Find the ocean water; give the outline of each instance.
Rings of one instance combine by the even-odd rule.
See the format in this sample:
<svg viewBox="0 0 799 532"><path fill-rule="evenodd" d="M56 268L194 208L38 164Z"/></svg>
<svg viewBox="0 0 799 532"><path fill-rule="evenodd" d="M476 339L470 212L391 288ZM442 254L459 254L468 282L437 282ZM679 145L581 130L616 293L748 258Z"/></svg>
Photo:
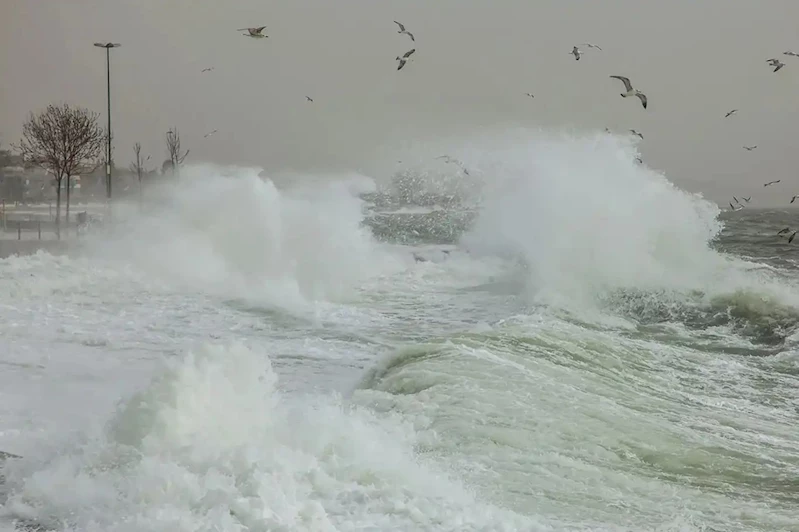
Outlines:
<svg viewBox="0 0 799 532"><path fill-rule="evenodd" d="M38 255L0 260L0 450L22 455L0 465L0 529L103 531L799 531L799 284L797 247L775 233L797 222L791 211L756 210L721 213L716 205L678 189L658 172L636 163L632 141L598 133L576 136L510 131L448 146L469 172L419 154L377 176L337 174L261 180L258 168L187 166L179 183L151 189L145 206L116 204L112 223L88 236L79 256Z"/></svg>

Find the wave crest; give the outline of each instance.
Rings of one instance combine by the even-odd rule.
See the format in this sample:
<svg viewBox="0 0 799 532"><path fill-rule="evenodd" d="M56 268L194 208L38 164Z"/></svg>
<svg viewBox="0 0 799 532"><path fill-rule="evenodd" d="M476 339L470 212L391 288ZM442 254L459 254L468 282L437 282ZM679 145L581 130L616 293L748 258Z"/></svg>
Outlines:
<svg viewBox="0 0 799 532"><path fill-rule="evenodd" d="M481 502L457 481L436 470L435 464L414 455L413 448L418 436L409 423L394 415L377 416L363 409L345 406L337 398L321 397L288 398L280 393L269 359L241 345L226 347L205 345L200 351L171 362L149 387L124 405L100 435L89 439L76 450L39 465L30 456L7 467L7 481L13 492L6 505L6 515L49 526L67 524L67 530L303 530L326 531L375 529L500 530L537 530L531 520Z"/></svg>

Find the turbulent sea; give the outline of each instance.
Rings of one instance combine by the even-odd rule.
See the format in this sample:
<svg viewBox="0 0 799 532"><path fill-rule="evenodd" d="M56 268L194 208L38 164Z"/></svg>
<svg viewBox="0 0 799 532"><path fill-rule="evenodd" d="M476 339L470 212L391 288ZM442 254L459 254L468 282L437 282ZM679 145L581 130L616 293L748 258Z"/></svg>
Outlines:
<svg viewBox="0 0 799 532"><path fill-rule="evenodd" d="M187 167L178 183L149 191L144 207L116 205L111 223L85 237L80 253L69 257L44 254L0 260L0 450L20 455L0 464L0 530L151 531L799 531L799 242L776 236L777 230L798 224L794 213L748 208L731 214L674 186L660 173L635 162L636 146L613 136L551 137L515 132L448 150L469 170L421 156L385 171L386 178L362 175L313 175L263 180L255 168Z"/></svg>

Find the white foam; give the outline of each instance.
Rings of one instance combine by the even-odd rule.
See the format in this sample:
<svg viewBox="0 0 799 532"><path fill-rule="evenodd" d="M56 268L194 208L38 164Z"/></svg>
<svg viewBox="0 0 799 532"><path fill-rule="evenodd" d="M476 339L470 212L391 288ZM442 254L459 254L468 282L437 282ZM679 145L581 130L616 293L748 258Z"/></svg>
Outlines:
<svg viewBox="0 0 799 532"><path fill-rule="evenodd" d="M355 194L369 189L367 177L345 176L326 180L316 179L297 183L280 191L270 180L259 177L259 169L235 168L218 169L205 165L184 168L177 184L157 188L160 204L142 215L134 204L127 209L117 208L115 215L119 229L95 243L95 249L107 257L120 258L153 276L178 283L194 291L209 292L233 298L247 298L284 306L301 305L307 301L347 299L363 281L401 266L362 226L362 202Z"/></svg>
<svg viewBox="0 0 799 532"><path fill-rule="evenodd" d="M168 365L147 389L124 404L108 425L70 452L49 457L28 456L7 466L8 485L12 492L5 510L5 517L24 518L48 526L84 531L239 530L333 531L338 530L539 530L532 520L491 506L413 452L416 435L410 424L395 416L377 416L329 397L306 397L290 402L276 390L277 380L267 357L238 344L230 347L208 346Z"/></svg>

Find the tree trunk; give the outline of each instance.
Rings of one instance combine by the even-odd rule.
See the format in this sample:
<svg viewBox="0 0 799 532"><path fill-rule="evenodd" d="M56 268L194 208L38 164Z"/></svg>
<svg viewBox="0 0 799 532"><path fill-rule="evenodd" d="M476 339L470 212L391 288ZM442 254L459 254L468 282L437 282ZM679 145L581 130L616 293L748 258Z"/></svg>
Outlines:
<svg viewBox="0 0 799 532"><path fill-rule="evenodd" d="M57 194L56 217L55 221L56 223L56 232L57 238L59 241L61 237L60 232L60 214L61 192L61 187L62 179L58 178L56 181L57 187Z"/></svg>
<svg viewBox="0 0 799 532"><path fill-rule="evenodd" d="M71 176L67 175L66 178L66 213L65 217L66 223L66 229L67 237L69 232L70 214L70 184Z"/></svg>

